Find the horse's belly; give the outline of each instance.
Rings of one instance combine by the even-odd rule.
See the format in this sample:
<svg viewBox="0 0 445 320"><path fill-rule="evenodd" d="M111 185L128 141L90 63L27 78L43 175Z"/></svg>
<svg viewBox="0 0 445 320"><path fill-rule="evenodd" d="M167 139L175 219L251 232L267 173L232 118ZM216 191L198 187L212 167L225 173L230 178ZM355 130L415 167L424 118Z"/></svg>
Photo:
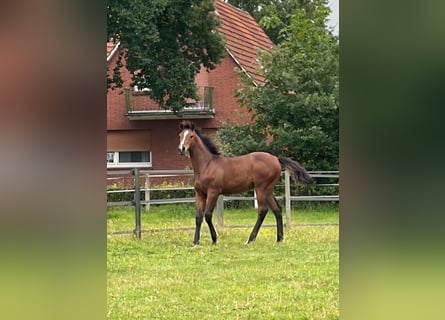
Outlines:
<svg viewBox="0 0 445 320"><path fill-rule="evenodd" d="M240 193L248 190L252 188L253 188L253 180L248 177L239 176L237 177L225 182L223 188L223 194L227 194Z"/></svg>

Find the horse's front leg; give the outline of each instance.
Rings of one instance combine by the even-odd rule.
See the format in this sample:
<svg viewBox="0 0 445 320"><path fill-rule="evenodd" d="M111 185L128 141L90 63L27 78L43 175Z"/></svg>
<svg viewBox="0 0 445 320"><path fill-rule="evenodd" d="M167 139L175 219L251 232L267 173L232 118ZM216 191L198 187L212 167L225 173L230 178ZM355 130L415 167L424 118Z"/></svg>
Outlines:
<svg viewBox="0 0 445 320"><path fill-rule="evenodd" d="M206 203L206 197L203 193L195 192L195 197L196 217L196 225L194 238L193 245L195 246L199 244L200 236L200 232L203 219L204 211Z"/></svg>
<svg viewBox="0 0 445 320"><path fill-rule="evenodd" d="M206 222L207 222L210 231L213 244L216 244L217 240L217 235L216 231L212 222L212 214L214 209L216 205L219 194L219 192L214 191L210 192L209 192L207 196L207 200L204 212Z"/></svg>

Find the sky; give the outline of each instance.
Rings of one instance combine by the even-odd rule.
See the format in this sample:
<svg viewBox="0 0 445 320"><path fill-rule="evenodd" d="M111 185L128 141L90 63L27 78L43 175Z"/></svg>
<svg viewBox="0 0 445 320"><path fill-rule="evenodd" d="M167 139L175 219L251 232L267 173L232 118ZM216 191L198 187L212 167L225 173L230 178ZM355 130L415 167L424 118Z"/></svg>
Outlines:
<svg viewBox="0 0 445 320"><path fill-rule="evenodd" d="M334 34L338 35L339 33L339 0L329 0L329 6L332 11L328 19L328 26L333 27L334 29Z"/></svg>

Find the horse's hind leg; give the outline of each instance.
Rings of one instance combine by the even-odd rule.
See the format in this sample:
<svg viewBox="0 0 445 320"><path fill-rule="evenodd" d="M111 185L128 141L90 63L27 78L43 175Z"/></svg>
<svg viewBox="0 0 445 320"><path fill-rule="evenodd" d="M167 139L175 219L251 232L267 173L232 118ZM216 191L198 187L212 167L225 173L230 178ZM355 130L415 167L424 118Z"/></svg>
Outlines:
<svg viewBox="0 0 445 320"><path fill-rule="evenodd" d="M277 242L281 242L284 240L282 212L282 208L281 207L276 199L272 193L268 198L268 204L275 216L277 225Z"/></svg>
<svg viewBox="0 0 445 320"><path fill-rule="evenodd" d="M258 215L256 223L246 243L247 244L251 243L251 242L255 241L256 238L260 228L263 222L268 210L268 208L267 204L265 200L266 200L261 193L257 191L258 211Z"/></svg>

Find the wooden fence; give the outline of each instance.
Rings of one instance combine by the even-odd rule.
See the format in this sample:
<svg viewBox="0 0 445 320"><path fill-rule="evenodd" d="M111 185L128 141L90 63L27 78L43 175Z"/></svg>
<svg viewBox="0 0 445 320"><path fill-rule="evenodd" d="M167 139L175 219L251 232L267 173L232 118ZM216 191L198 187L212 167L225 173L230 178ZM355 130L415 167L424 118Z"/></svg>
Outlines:
<svg viewBox="0 0 445 320"><path fill-rule="evenodd" d="M154 187L150 185L152 178L193 177L193 170L142 170L136 168L127 170L107 171L107 180L114 180L119 179L123 176L131 174L134 178L134 187L131 189L107 190L107 193L118 193L129 192L134 193L134 199L131 201L107 201L107 206L135 206L135 228L134 233L139 239L141 236L141 207L144 206L146 211L150 211L150 204L157 204L193 203L195 198L191 197L156 199L151 199L151 193L158 191L194 190L193 186L175 187ZM292 196L290 176L286 169L282 174L284 177L284 195L277 195L276 199L285 201L286 226L291 227L291 201L339 201L339 194L319 195ZM217 223L219 227L224 227L224 201L253 201L256 207L256 200L255 195L250 197L242 196L225 196L221 195L218 199L216 208L217 216ZM320 179L330 179L336 181L329 183L316 183L317 187L339 187L339 171L309 171L310 175L317 181ZM141 175L145 178L144 188L141 188ZM145 192L145 200L141 200L142 196L141 192Z"/></svg>

